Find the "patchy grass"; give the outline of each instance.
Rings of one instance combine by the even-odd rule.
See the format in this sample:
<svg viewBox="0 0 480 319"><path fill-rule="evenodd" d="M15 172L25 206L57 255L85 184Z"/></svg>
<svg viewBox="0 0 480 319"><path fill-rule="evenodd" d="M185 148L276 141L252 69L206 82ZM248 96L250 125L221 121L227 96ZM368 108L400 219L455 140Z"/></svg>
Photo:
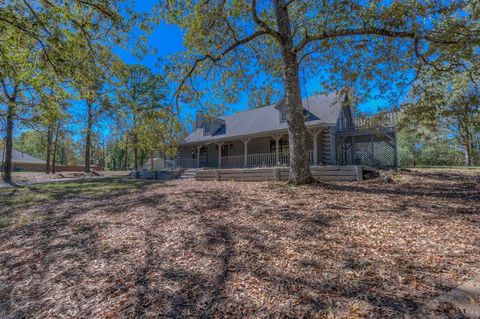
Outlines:
<svg viewBox="0 0 480 319"><path fill-rule="evenodd" d="M374 180L357 183L321 183L315 186L295 187L273 182L251 183L178 181L160 183L122 179L115 179L39 185L1 192L0 199L0 270L0 317L58 318L62 317L127 318L223 318L227 317L258 318L445 318L450 316L448 308L433 313L427 306L431 300L475 275L480 263L480 186L478 174L424 170L396 174L394 183L382 184Z"/></svg>
<svg viewBox="0 0 480 319"><path fill-rule="evenodd" d="M87 200L101 199L104 195L111 196L120 193L133 192L140 189L145 189L152 182L124 178L112 177L113 178L93 179L87 179L75 181L66 181L52 182L14 188L0 188L0 203L5 206L0 217L0 227L4 227L10 224L23 224L31 220L31 222L48 216L42 213L42 208L47 207L51 207L56 204L70 199L74 199L78 200L83 198ZM26 210L33 207L37 208L33 212Z"/></svg>

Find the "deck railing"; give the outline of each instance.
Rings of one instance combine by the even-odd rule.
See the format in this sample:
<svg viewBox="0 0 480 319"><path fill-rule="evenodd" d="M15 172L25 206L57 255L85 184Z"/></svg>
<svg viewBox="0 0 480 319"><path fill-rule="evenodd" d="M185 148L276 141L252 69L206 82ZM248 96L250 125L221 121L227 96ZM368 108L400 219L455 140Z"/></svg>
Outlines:
<svg viewBox="0 0 480 319"><path fill-rule="evenodd" d="M337 122L337 130L340 131L357 130L377 128L383 128L394 127L396 124L398 116L397 112L383 112L373 115L357 116L350 118L339 118Z"/></svg>
<svg viewBox="0 0 480 319"><path fill-rule="evenodd" d="M238 168L245 167L245 159L244 155L239 155L237 156L226 156L221 158L221 167L224 168Z"/></svg>

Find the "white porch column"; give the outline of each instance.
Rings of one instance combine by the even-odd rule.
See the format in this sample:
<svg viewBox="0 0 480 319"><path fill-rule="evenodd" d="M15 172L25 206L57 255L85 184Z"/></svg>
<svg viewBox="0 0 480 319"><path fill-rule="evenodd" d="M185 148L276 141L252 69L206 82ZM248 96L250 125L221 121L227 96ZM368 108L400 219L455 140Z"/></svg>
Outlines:
<svg viewBox="0 0 480 319"><path fill-rule="evenodd" d="M275 135L273 135L273 139L275 140L276 144L276 161L277 165L280 165L279 150L279 143L282 136L283 135L277 134Z"/></svg>
<svg viewBox="0 0 480 319"><path fill-rule="evenodd" d="M311 130L311 134L313 143L313 164L316 165L318 164L318 141L319 129L313 129L315 130Z"/></svg>
<svg viewBox="0 0 480 319"><path fill-rule="evenodd" d="M244 138L246 139L242 139L242 141L244 145L244 166L247 167L248 165L248 156L247 158L248 152L248 144L250 140L250 138Z"/></svg>
<svg viewBox="0 0 480 319"><path fill-rule="evenodd" d="M329 130L330 140L329 142L330 146L330 161L332 165L336 165L337 164L336 149L336 135L334 134L335 130L335 127L331 127Z"/></svg>
<svg viewBox="0 0 480 319"><path fill-rule="evenodd" d="M202 147L202 145L198 145L200 146L197 146L197 168L200 168L200 151Z"/></svg>
<svg viewBox="0 0 480 319"><path fill-rule="evenodd" d="M219 142L218 144L217 142L218 150L218 168L221 168L221 156L222 158L221 154L222 150L223 142Z"/></svg>

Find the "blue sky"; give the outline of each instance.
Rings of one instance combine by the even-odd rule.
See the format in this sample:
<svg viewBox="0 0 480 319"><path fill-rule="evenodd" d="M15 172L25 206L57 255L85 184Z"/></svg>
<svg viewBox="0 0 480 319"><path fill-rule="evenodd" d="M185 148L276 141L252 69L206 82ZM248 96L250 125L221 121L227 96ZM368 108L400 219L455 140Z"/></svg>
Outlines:
<svg viewBox="0 0 480 319"><path fill-rule="evenodd" d="M174 25L161 24L156 26L153 32L147 36L148 42L148 46L155 49L155 53L151 52L141 58L136 57L128 50L117 48L114 51L121 57L123 61L129 64L142 64L149 67L155 72L160 72L158 65L158 61L168 56L184 50L182 42L182 30ZM248 92L243 92L242 96L237 104L229 106L227 113L233 113L244 110L248 108ZM313 78L308 81L302 88L302 95L308 96L313 94L315 91L320 89L319 85L320 81ZM373 100L359 106L361 110L370 112L382 107L385 102L381 100ZM139 0L135 2L137 12L149 12L153 5L152 1L146 0ZM181 119L186 122L186 119L193 118L196 111L194 105L191 108L181 108ZM134 37L140 34L133 33ZM172 91L176 88L173 84Z"/></svg>

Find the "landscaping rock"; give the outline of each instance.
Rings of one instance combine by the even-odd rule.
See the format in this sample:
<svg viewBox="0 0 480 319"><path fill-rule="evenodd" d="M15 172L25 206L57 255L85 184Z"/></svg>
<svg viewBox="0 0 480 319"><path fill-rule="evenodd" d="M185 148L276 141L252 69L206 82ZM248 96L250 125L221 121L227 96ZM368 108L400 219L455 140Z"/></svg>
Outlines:
<svg viewBox="0 0 480 319"><path fill-rule="evenodd" d="M378 176L383 183L392 183L394 181L392 177L388 174L387 173L387 172L382 171L378 173Z"/></svg>

